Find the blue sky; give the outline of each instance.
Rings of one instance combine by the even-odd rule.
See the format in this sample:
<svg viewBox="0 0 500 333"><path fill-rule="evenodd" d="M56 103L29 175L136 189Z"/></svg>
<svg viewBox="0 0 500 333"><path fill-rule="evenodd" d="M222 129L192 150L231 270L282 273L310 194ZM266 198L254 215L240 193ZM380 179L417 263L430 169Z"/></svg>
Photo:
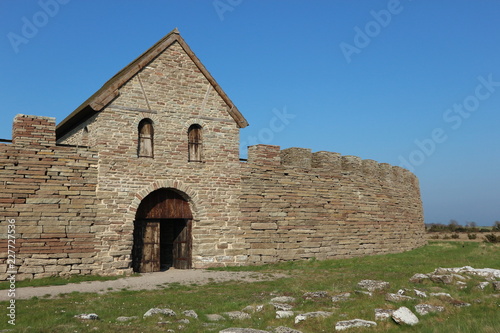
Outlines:
<svg viewBox="0 0 500 333"><path fill-rule="evenodd" d="M462 224L473 221L480 225L491 225L500 218L500 130L500 1L428 0L315 0L214 0L150 1L52 0L0 0L0 91L1 109L0 138L11 139L11 120L18 113L57 117L58 123L122 68L176 27L196 54L249 121L250 126L240 132L243 145L259 143L332 151L407 167L419 177L426 223L448 223L451 218Z"/></svg>

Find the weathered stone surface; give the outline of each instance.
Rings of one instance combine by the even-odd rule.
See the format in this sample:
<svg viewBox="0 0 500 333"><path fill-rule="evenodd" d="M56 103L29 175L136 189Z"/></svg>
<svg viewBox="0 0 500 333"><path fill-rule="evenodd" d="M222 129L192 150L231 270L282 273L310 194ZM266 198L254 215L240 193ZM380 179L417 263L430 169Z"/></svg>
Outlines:
<svg viewBox="0 0 500 333"><path fill-rule="evenodd" d="M280 327L277 327L271 332L276 333L302 333L302 331L296 330L288 327L282 326L278 326Z"/></svg>
<svg viewBox="0 0 500 333"><path fill-rule="evenodd" d="M385 295L385 299L386 301L395 302L400 302L405 301L414 300L415 298L408 296L397 294L392 293L388 293Z"/></svg>
<svg viewBox="0 0 500 333"><path fill-rule="evenodd" d="M188 317L194 318L196 319L198 318L198 314L193 310L186 310L182 312L182 314Z"/></svg>
<svg viewBox="0 0 500 333"><path fill-rule="evenodd" d="M347 293L344 293L332 296L332 302L339 302L348 300L351 296L351 293L345 292Z"/></svg>
<svg viewBox="0 0 500 333"><path fill-rule="evenodd" d="M388 289L390 286L389 282L374 280L361 280L357 285L360 289L365 289L371 292L375 291L384 290Z"/></svg>
<svg viewBox="0 0 500 333"><path fill-rule="evenodd" d="M240 311L232 311L228 312L222 313L227 316L231 319L236 319L240 320L245 319L249 319L252 317L248 313Z"/></svg>
<svg viewBox="0 0 500 333"><path fill-rule="evenodd" d="M224 317L218 314L210 314L206 315L207 320L210 321L214 322L226 320Z"/></svg>
<svg viewBox="0 0 500 333"><path fill-rule="evenodd" d="M91 314L83 314L75 315L74 317L79 319L86 320L98 320L99 318L99 316L98 315L94 313L89 313Z"/></svg>
<svg viewBox="0 0 500 333"><path fill-rule="evenodd" d="M337 322L335 326L335 330L338 331L346 330L350 328L363 327L370 327L377 326L376 322L359 319L353 319L351 320L341 321Z"/></svg>
<svg viewBox="0 0 500 333"><path fill-rule="evenodd" d="M270 303L275 309L284 311L288 311L294 308L293 307L293 306L289 304L281 303Z"/></svg>
<svg viewBox="0 0 500 333"><path fill-rule="evenodd" d="M116 321L120 322L124 322L131 321L139 318L136 316L127 317L125 316L121 316L116 318Z"/></svg>
<svg viewBox="0 0 500 333"><path fill-rule="evenodd" d="M328 292L324 291L317 291L313 292L307 292L302 296L307 299L320 298L328 297Z"/></svg>
<svg viewBox="0 0 500 333"><path fill-rule="evenodd" d="M422 283L424 281L429 279L429 276L425 274L417 273L416 272L409 280L409 282L414 283Z"/></svg>
<svg viewBox="0 0 500 333"><path fill-rule="evenodd" d="M399 324L404 324L412 326L418 324L419 320L413 313L411 310L406 307L401 307L399 308L393 312L392 317L395 322Z"/></svg>
<svg viewBox="0 0 500 333"><path fill-rule="evenodd" d="M250 305L248 306L241 310L248 313L253 313L260 312L264 309L264 305Z"/></svg>
<svg viewBox="0 0 500 333"><path fill-rule="evenodd" d="M174 316L178 315L172 310L167 308L151 308L142 316L145 317L149 317L153 315L160 314L168 316Z"/></svg>
<svg viewBox="0 0 500 333"><path fill-rule="evenodd" d="M432 312L440 312L444 311L444 307L440 306L436 306L429 304L419 304L415 306L415 308L416 312L421 315L425 315Z"/></svg>
<svg viewBox="0 0 500 333"><path fill-rule="evenodd" d="M490 282L484 281L485 282L480 282L477 287L478 289L483 290L490 284ZM500 283L499 286L500 288Z"/></svg>
<svg viewBox="0 0 500 333"><path fill-rule="evenodd" d="M302 321L312 318L319 318L317 317L325 318L330 316L334 313L322 311L314 311L316 312L311 312L297 315L295 318L295 324L296 324Z"/></svg>
<svg viewBox="0 0 500 333"><path fill-rule="evenodd" d="M375 308L375 320L385 320L391 318L392 314L393 314L394 310L390 309L381 309L377 308L376 310Z"/></svg>
<svg viewBox="0 0 500 333"><path fill-rule="evenodd" d="M284 311L278 310L280 311L276 311L276 318L279 319L287 318L295 316L293 311Z"/></svg>
<svg viewBox="0 0 500 333"><path fill-rule="evenodd" d="M436 283L452 284L451 283L453 282L453 276L451 275L439 275L433 274L429 276L430 280Z"/></svg>
<svg viewBox="0 0 500 333"><path fill-rule="evenodd" d="M453 273L462 274L466 274L479 276L487 278L500 278L500 269L496 269L486 268L476 269L470 266L462 266L464 267L454 268L438 268L435 270L436 274Z"/></svg>

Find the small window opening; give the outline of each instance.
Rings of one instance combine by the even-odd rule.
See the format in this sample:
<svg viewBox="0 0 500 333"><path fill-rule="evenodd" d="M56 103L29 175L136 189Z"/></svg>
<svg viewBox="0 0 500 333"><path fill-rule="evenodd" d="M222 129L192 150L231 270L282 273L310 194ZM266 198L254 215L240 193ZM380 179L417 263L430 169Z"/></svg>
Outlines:
<svg viewBox="0 0 500 333"><path fill-rule="evenodd" d="M150 119L143 119L139 124L138 130L139 134L138 147L138 157L153 157L153 145L154 133L153 124Z"/></svg>
<svg viewBox="0 0 500 333"><path fill-rule="evenodd" d="M194 124L189 127L188 132L188 162L202 162L202 128L199 124Z"/></svg>
<svg viewBox="0 0 500 333"><path fill-rule="evenodd" d="M82 145L86 146L88 145L89 137L89 131L87 126L85 126L82 133Z"/></svg>

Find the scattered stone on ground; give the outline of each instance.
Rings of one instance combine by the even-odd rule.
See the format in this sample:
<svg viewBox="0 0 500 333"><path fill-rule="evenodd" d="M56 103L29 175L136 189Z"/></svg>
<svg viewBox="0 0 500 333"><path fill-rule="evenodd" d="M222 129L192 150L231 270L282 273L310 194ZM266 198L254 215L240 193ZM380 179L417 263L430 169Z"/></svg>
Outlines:
<svg viewBox="0 0 500 333"><path fill-rule="evenodd" d="M391 302L400 302L404 301L415 300L415 298L409 296L401 295L402 294L387 293L385 296L385 300Z"/></svg>
<svg viewBox="0 0 500 333"><path fill-rule="evenodd" d="M86 320L98 320L99 318L99 316L98 315L94 313L89 313L91 314L83 314L75 315L74 317L79 319Z"/></svg>
<svg viewBox="0 0 500 333"><path fill-rule="evenodd" d="M188 317L194 318L196 319L198 318L198 314L193 310L186 310L182 312L182 314Z"/></svg>
<svg viewBox="0 0 500 333"><path fill-rule="evenodd" d="M415 306L415 308L416 312L421 315L425 315L429 313L442 312L444 311L444 307L440 306L436 306L429 304L419 304Z"/></svg>
<svg viewBox="0 0 500 333"><path fill-rule="evenodd" d="M283 311L279 310L281 311L276 311L276 318L279 319L287 318L295 316L293 311Z"/></svg>
<svg viewBox="0 0 500 333"><path fill-rule="evenodd" d="M259 330L255 329L247 328L229 328L219 331L219 333L270 333L267 331Z"/></svg>
<svg viewBox="0 0 500 333"><path fill-rule="evenodd" d="M332 296L332 302L339 302L348 300L351 296L351 293L347 292L344 293Z"/></svg>
<svg viewBox="0 0 500 333"><path fill-rule="evenodd" d="M432 282L438 283L451 284L453 281L453 276L451 275L438 275L432 274L434 275L430 275L429 277Z"/></svg>
<svg viewBox="0 0 500 333"><path fill-rule="evenodd" d="M351 328L358 327L370 327L375 326L378 324L376 322L359 319L354 319L352 320L340 321L336 323L335 328L335 330L339 331L344 330Z"/></svg>
<svg viewBox="0 0 500 333"><path fill-rule="evenodd" d="M290 311L293 307L292 305L284 303L269 303L277 310L286 311Z"/></svg>
<svg viewBox="0 0 500 333"><path fill-rule="evenodd" d="M139 318L136 316L126 317L128 316L121 316L116 318L116 321L121 322L125 322L137 319Z"/></svg>
<svg viewBox="0 0 500 333"><path fill-rule="evenodd" d="M375 308L375 320L385 320L390 319L394 311L393 309L381 309L377 308L376 310Z"/></svg>
<svg viewBox="0 0 500 333"><path fill-rule="evenodd" d="M328 292L324 291L317 291L313 292L307 292L302 296L305 297L307 299L319 298L323 298L328 297Z"/></svg>
<svg viewBox="0 0 500 333"><path fill-rule="evenodd" d="M447 288L461 288L470 277L464 277L458 274L468 274L482 277L488 281L478 282L478 285L471 290L491 290L491 294L484 297L500 297L500 281L496 281L496 270L488 269L476 270L467 266L454 269L440 268L429 274L415 274L409 279L411 283L433 282L437 284L421 289L400 288L396 293L386 293L385 300L393 302L418 300L414 296L422 298L432 297L437 298L438 302L444 303L447 307L424 303L414 306L416 313L422 316L432 313L444 312L449 306L466 307L472 304L454 298L451 294L444 292L444 287L438 287L438 284L451 282ZM294 323L299 323L310 318L325 318L331 316L333 312L319 311L297 314L290 310L294 307L290 303L296 304L296 298L288 296L280 296L270 299L269 304L276 309L276 318L281 320L295 316ZM249 305L241 311L231 311L220 314L210 314L205 317L210 323L201 324L209 330L213 331L222 329L223 325L215 322L229 319L250 319L255 312L269 311L272 307L261 305ZM375 321L391 318L398 324L414 325L418 323L418 319L412 311L406 307L400 307L398 310L375 308ZM300 331L284 326L273 328L267 326L266 331L250 328L229 328L219 331L225 333L256 333L260 332L277 333L301 333ZM357 286L366 290L355 290L356 293L372 295L372 291L377 291L389 288L389 282L371 280L362 280ZM375 322L359 319L338 321L334 329L343 330L352 327L365 327L376 326ZM190 324L190 320L185 318L173 322L161 321L157 325L179 325L171 328L166 327L168 333L183 329ZM144 317L160 314L170 316L177 316L173 310L165 308L151 308L145 313ZM329 297L329 293L325 291L304 292L302 299L315 299ZM333 303L349 300L352 296L350 292L346 292L331 297ZM75 315L75 319L90 320L100 319L96 313ZM181 313L186 317L198 319L197 313L193 310L186 310ZM137 316L127 317L123 316L116 318L116 322L125 322L138 319ZM471 303L481 303L483 299L476 299ZM347 315L340 313L337 317L347 317ZM491 283L492 287L488 288Z"/></svg>
<svg viewBox="0 0 500 333"><path fill-rule="evenodd" d="M213 322L222 321L226 319L222 316L218 314L209 314L207 315L206 316L207 320Z"/></svg>
<svg viewBox="0 0 500 333"><path fill-rule="evenodd" d="M409 282L414 283L421 283L425 280L428 280L429 278L429 276L425 274L417 273L416 272L409 280Z"/></svg>
<svg viewBox="0 0 500 333"><path fill-rule="evenodd" d="M373 295L373 293L368 291L358 290L356 290L355 293L367 295L367 296L372 297Z"/></svg>
<svg viewBox="0 0 500 333"><path fill-rule="evenodd" d="M395 322L399 324L404 324L413 326L414 325L418 324L419 320L418 319L412 311L406 307L400 307L400 308L393 312L392 317Z"/></svg>
<svg viewBox="0 0 500 333"><path fill-rule="evenodd" d="M252 317L248 313L240 311L232 311L228 312L222 313L227 316L231 319L235 319L240 320L245 319L249 319Z"/></svg>
<svg viewBox="0 0 500 333"><path fill-rule="evenodd" d="M283 326L279 326L273 330L273 333L302 333L301 331L297 330L287 327Z"/></svg>
<svg viewBox="0 0 500 333"><path fill-rule="evenodd" d="M312 318L322 317L324 318L333 315L333 313L332 312L318 311L314 311L316 312L311 312L297 315L295 318L295 324L296 324L307 319Z"/></svg>
<svg viewBox="0 0 500 333"><path fill-rule="evenodd" d="M486 281L484 282L480 282L477 287L481 290L483 290L491 283Z"/></svg>
<svg viewBox="0 0 500 333"><path fill-rule="evenodd" d="M250 305L248 306L241 310L248 313L253 313L260 312L264 309L264 305Z"/></svg>
<svg viewBox="0 0 500 333"><path fill-rule="evenodd" d="M142 316L145 317L149 317L156 314L161 314L169 316L174 316L178 315L172 310L167 308L151 308Z"/></svg>
<svg viewBox="0 0 500 333"><path fill-rule="evenodd" d="M387 289L391 286L388 282L376 280L363 280L359 282L357 286L362 289L366 289L370 292Z"/></svg>

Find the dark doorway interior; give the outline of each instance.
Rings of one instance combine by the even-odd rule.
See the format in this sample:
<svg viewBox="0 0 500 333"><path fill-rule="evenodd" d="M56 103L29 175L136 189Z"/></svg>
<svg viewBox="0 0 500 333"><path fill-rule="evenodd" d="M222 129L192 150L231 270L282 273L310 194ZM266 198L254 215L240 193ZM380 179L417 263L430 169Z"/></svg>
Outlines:
<svg viewBox="0 0 500 333"><path fill-rule="evenodd" d="M171 190L162 189L151 193L141 203L137 212L134 224L134 243L132 253L132 267L135 272L153 272L166 270L172 267L180 269L187 269L191 268L191 239L192 217L188 202L177 193Z"/></svg>

